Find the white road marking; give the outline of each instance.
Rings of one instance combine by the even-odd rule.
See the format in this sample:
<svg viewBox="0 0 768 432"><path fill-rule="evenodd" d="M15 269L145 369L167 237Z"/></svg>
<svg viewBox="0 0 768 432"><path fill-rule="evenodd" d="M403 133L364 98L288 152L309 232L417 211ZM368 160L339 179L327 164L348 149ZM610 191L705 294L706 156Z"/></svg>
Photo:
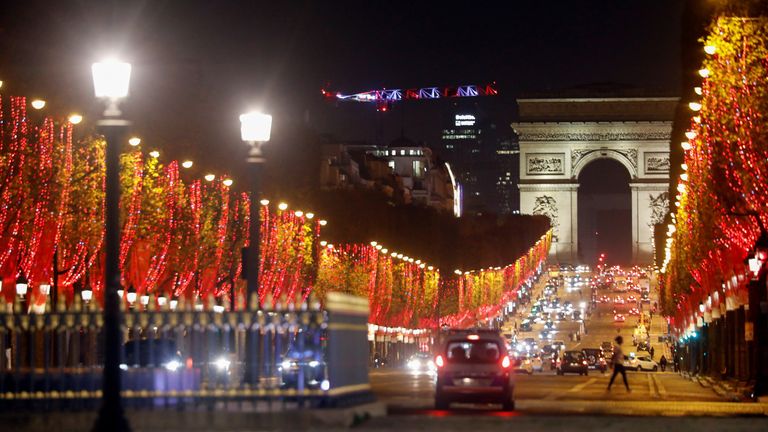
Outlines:
<svg viewBox="0 0 768 432"><path fill-rule="evenodd" d="M653 378L656 384L658 391L659 394L661 398L666 398L668 394L666 389L662 383L662 381L663 380L659 379L654 373Z"/></svg>
<svg viewBox="0 0 768 432"><path fill-rule="evenodd" d="M568 392L579 392L589 385L597 381L597 378L592 378L587 381L583 383L579 384L568 390Z"/></svg>

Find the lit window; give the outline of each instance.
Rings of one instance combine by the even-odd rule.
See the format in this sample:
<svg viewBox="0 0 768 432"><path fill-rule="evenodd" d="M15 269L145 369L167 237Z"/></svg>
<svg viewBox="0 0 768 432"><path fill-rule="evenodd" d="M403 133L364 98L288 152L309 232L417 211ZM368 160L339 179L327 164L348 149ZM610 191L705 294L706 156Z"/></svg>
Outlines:
<svg viewBox="0 0 768 432"><path fill-rule="evenodd" d="M393 161L389 161L388 164L389 168L393 170L395 169L395 162Z"/></svg>
<svg viewBox="0 0 768 432"><path fill-rule="evenodd" d="M400 155L403 156L405 155L405 150L400 150Z"/></svg>
<svg viewBox="0 0 768 432"><path fill-rule="evenodd" d="M424 170L424 168L423 161L419 160L415 160L412 162L413 176L414 177L422 177Z"/></svg>

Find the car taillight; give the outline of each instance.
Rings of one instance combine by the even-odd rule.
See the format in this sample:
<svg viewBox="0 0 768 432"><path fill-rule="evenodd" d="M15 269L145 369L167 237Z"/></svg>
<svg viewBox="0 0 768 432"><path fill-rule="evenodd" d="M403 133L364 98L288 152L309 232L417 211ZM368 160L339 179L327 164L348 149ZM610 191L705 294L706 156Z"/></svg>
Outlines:
<svg viewBox="0 0 768 432"><path fill-rule="evenodd" d="M504 368L509 368L511 364L511 362L508 356L504 356L502 360L501 365Z"/></svg>
<svg viewBox="0 0 768 432"><path fill-rule="evenodd" d="M437 355L434 362L437 367L440 368L444 366L444 360L442 356L441 355Z"/></svg>

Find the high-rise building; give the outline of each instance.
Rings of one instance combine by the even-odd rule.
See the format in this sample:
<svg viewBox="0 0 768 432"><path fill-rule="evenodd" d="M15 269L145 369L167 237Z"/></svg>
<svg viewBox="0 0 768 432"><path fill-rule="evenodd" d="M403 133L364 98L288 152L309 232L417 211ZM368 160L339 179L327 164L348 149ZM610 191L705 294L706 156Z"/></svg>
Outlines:
<svg viewBox="0 0 768 432"><path fill-rule="evenodd" d="M510 131L506 132L497 127L497 122L481 108L478 102L464 103L452 103L440 135L439 143L432 146L438 157L449 163L457 180L462 187L463 214L498 213L514 213L519 207L519 198L517 192L517 185L519 177L519 151Z"/></svg>

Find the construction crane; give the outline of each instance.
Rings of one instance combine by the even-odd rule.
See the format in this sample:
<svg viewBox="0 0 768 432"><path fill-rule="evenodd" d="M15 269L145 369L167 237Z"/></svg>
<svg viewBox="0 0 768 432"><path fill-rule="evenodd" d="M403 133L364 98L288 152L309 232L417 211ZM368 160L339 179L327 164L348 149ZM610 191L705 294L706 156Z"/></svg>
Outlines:
<svg viewBox="0 0 768 432"><path fill-rule="evenodd" d="M323 89L321 91L323 96L329 100L336 101L371 103L376 104L376 110L380 112L387 112L391 107L392 103L404 100L421 100L464 97L493 96L498 94L496 87L496 82L482 86L476 85L463 85L448 87L430 87L406 89L389 89L373 90L359 93L349 94L344 94Z"/></svg>

